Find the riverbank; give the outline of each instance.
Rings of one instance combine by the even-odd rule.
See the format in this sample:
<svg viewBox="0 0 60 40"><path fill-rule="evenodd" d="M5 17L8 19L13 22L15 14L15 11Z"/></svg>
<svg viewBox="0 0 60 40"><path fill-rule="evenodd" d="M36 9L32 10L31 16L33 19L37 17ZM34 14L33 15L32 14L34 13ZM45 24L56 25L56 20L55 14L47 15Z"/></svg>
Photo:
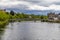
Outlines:
<svg viewBox="0 0 60 40"><path fill-rule="evenodd" d="M2 35L5 29L7 24L9 24L8 20L4 21L0 21L0 35Z"/></svg>
<svg viewBox="0 0 60 40"><path fill-rule="evenodd" d="M46 19L48 20L41 20L41 22L45 22L56 23L60 23L60 20L50 20Z"/></svg>

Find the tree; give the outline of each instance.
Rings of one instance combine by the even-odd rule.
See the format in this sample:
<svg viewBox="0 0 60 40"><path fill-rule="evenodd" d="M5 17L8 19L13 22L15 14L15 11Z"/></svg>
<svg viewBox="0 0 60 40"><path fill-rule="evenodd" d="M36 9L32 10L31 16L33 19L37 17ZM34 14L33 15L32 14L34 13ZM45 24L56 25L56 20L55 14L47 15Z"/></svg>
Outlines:
<svg viewBox="0 0 60 40"><path fill-rule="evenodd" d="M0 21L4 21L9 19L9 15L5 14L7 13L3 11L0 11Z"/></svg>
<svg viewBox="0 0 60 40"><path fill-rule="evenodd" d="M42 14L41 19L44 19L43 15Z"/></svg>
<svg viewBox="0 0 60 40"><path fill-rule="evenodd" d="M11 10L10 13L13 17L15 13L14 12L14 11Z"/></svg>

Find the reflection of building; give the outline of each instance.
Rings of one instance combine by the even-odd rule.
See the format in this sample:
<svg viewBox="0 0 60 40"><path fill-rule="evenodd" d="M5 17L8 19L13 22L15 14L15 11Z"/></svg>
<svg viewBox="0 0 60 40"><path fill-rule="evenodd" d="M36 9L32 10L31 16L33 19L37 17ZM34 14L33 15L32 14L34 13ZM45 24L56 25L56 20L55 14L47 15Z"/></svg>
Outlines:
<svg viewBox="0 0 60 40"><path fill-rule="evenodd" d="M48 20L60 20L60 13L58 14L53 13L49 13L48 16Z"/></svg>

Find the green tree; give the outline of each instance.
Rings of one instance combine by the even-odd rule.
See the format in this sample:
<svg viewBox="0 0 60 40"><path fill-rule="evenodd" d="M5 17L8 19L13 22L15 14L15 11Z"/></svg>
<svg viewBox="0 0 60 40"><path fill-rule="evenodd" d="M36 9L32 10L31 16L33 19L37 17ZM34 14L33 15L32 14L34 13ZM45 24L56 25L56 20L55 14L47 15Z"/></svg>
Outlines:
<svg viewBox="0 0 60 40"><path fill-rule="evenodd" d="M11 10L10 13L13 17L14 16L15 12Z"/></svg>
<svg viewBox="0 0 60 40"><path fill-rule="evenodd" d="M9 15L7 15L5 11L0 11L0 21L3 21L9 19Z"/></svg>

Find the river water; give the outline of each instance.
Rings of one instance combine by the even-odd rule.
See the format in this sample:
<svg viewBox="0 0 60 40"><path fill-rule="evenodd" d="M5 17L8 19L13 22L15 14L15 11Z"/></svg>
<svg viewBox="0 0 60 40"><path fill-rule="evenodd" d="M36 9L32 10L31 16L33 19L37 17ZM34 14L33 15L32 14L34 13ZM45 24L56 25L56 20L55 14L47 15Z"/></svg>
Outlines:
<svg viewBox="0 0 60 40"><path fill-rule="evenodd" d="M37 21L37 22L30 21L26 21L24 22L19 22L9 23L9 25L7 25L7 29L6 27L3 37L2 35L2 40L60 40L60 24L58 23L50 23Z"/></svg>

